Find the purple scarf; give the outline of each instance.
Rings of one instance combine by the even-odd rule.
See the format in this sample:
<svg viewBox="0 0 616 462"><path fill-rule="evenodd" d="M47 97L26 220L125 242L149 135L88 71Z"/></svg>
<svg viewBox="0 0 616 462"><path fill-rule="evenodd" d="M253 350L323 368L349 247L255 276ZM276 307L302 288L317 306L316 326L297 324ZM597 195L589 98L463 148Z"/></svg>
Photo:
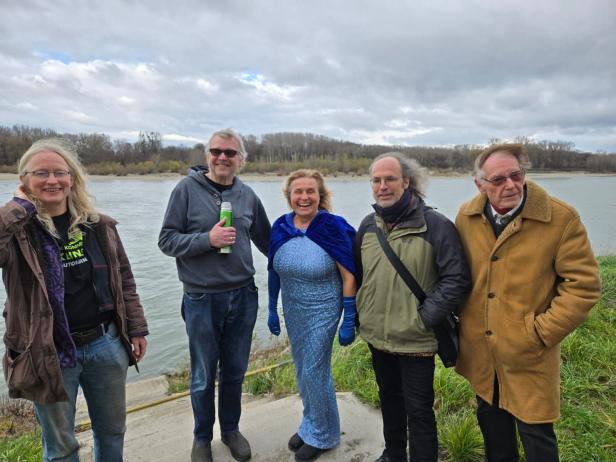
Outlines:
<svg viewBox="0 0 616 462"><path fill-rule="evenodd" d="M70 333L68 322L64 307L64 282L63 267L61 261L60 250L54 239L43 227L38 220L33 220L35 236L41 248L41 264L48 296L53 311L53 338L61 368L68 368L76 366L76 347ZM20 204L32 217L36 212L34 205L27 201L17 198L13 199Z"/></svg>

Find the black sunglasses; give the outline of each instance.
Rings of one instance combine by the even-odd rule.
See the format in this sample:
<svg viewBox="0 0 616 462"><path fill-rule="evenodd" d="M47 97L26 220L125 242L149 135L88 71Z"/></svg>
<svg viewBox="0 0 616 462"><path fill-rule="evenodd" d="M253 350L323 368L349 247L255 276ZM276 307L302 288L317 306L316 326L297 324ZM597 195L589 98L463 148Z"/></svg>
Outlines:
<svg viewBox="0 0 616 462"><path fill-rule="evenodd" d="M232 158L239 154L239 151L232 149L225 149L211 148L209 151L211 155L217 157L224 153L227 158Z"/></svg>

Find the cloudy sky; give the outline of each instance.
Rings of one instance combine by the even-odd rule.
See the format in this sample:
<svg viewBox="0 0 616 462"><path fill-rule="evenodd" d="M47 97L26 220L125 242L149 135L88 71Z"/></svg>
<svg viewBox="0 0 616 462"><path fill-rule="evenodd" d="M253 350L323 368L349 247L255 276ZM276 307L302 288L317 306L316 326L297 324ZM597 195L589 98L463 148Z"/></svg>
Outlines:
<svg viewBox="0 0 616 462"><path fill-rule="evenodd" d="M140 130L160 132L166 141L190 144L207 139L212 131L229 126L247 135L286 131L309 132L362 143L417 145L485 144L492 138L512 138L517 136L573 142L579 150L616 152L616 3L612 0L514 0L342 0L238 0L196 1L82 0L68 1L0 0L0 125L22 124L68 132L96 132L131 141Z"/></svg>

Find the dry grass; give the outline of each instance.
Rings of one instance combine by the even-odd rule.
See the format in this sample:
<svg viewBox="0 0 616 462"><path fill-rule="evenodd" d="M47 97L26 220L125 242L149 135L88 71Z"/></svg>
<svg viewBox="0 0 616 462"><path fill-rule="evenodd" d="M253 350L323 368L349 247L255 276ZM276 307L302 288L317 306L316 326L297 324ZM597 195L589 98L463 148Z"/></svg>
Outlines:
<svg viewBox="0 0 616 462"><path fill-rule="evenodd" d="M20 436L32 432L36 426L36 420L32 401L10 399L5 395L0 397L0 440Z"/></svg>

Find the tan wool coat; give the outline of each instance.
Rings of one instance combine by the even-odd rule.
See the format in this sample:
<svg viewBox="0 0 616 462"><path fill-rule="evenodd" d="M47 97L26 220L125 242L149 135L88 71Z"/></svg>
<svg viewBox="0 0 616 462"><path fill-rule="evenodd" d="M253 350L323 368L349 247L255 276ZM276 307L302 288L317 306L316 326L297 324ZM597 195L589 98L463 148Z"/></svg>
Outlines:
<svg viewBox="0 0 616 462"><path fill-rule="evenodd" d="M584 227L577 212L569 204L548 195L546 191L529 181L527 185L527 197L522 211L496 239L493 229L484 214L487 196L481 193L460 208L456 222L471 269L473 284L472 292L461 311L460 352L456 371L468 379L475 393L490 404L493 399L494 376L499 378L499 406L526 423L544 423L557 421L560 414L560 342L583 321L600 296L600 281L597 264Z"/></svg>

